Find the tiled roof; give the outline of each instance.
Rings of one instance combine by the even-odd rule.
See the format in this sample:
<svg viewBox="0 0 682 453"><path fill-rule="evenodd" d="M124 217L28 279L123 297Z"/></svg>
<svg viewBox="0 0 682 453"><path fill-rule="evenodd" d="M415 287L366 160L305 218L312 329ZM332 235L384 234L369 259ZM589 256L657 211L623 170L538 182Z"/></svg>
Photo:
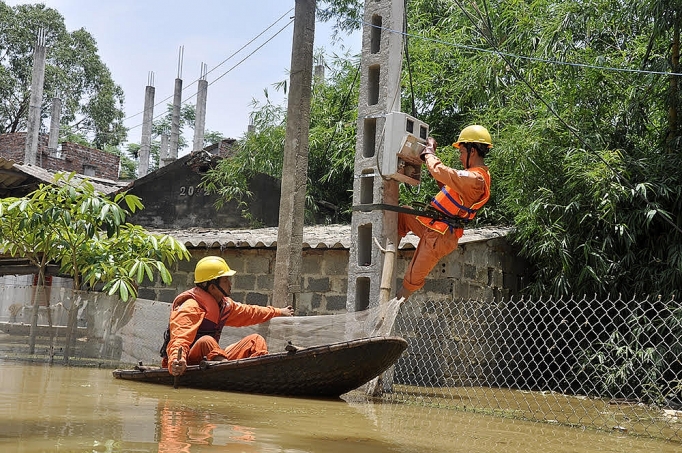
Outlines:
<svg viewBox="0 0 682 453"><path fill-rule="evenodd" d="M8 159L0 157L0 188L10 190L23 184L36 183L34 182L52 184L56 173L45 169L39 166L28 164L20 164ZM128 183L126 182L109 180L81 175L75 175L76 181L83 179L87 179L93 186L98 191L105 194L109 194L115 192Z"/></svg>
<svg viewBox="0 0 682 453"><path fill-rule="evenodd" d="M188 248L276 248L278 230L277 226L272 228L248 229L214 229L194 228L175 230L147 229L153 233L170 235L180 241ZM305 227L303 233L303 248L324 249L349 249L351 244L351 225L322 225ZM494 238L506 236L512 228L500 227L486 227L465 230L464 235L460 240L461 244L472 242L486 241ZM419 238L409 233L401 242L399 246L400 249L412 249L416 248Z"/></svg>

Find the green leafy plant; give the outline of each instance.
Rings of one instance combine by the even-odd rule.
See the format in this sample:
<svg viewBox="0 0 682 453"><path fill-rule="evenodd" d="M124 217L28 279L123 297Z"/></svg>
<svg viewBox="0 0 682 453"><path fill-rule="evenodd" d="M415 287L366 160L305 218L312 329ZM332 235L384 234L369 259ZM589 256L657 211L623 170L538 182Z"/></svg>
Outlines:
<svg viewBox="0 0 682 453"><path fill-rule="evenodd" d="M0 199L0 248L13 256L27 257L39 270L39 282L42 286L46 265L51 262L59 264L61 274L71 276L74 282L74 289L94 289L100 287L111 295L117 294L124 303L137 297L137 287L146 278L152 281L157 273L165 284L170 284L171 276L167 267L177 260L189 259L189 253L182 244L170 236L154 235L137 226L126 223L126 215L144 207L138 197L119 192L111 199L96 190L90 181L80 179L73 173L67 175L58 172L52 184L42 184L36 191L21 199ZM65 356L67 362L77 320L78 303L73 303L69 310ZM34 300L33 333L37 320L37 300ZM32 334L31 345L36 339Z"/></svg>

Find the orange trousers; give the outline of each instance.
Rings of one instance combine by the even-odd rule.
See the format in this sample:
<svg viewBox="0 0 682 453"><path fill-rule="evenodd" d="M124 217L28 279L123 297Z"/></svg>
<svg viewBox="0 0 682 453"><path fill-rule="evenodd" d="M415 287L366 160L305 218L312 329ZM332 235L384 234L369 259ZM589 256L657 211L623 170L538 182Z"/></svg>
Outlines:
<svg viewBox="0 0 682 453"><path fill-rule="evenodd" d="M205 356L209 360L213 360L220 359L219 355L229 360L233 360L264 355L268 353L267 345L265 339L261 336L257 334L251 334L237 342L230 345L223 350L219 345L217 341L210 335L205 335L198 339L191 348L188 355L187 360L187 365L198 365Z"/></svg>
<svg viewBox="0 0 682 453"><path fill-rule="evenodd" d="M411 214L399 213L398 220L398 235L402 238L410 231L420 238L417 248L407 269L402 284L406 290L413 292L423 287L426 278L432 269L436 266L440 259L454 251L458 245L458 241L464 230L456 229L442 234L427 227L417 220L416 216Z"/></svg>

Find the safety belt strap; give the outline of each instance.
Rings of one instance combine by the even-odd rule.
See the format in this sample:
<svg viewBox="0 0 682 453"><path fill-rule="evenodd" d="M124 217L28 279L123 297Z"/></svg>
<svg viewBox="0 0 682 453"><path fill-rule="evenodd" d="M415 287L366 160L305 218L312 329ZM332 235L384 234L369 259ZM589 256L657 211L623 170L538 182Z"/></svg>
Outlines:
<svg viewBox="0 0 682 453"><path fill-rule="evenodd" d="M426 217L441 221L446 223L454 228L464 228L468 222L464 219L447 216L439 211L433 210L419 210L411 208L386 204L362 204L351 207L353 211L368 212L376 210L387 210L402 213Z"/></svg>

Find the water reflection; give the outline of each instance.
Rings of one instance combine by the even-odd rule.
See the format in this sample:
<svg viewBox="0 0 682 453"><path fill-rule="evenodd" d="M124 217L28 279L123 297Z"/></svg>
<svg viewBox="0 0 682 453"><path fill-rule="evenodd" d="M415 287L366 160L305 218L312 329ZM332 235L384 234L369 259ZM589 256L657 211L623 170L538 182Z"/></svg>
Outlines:
<svg viewBox="0 0 682 453"><path fill-rule="evenodd" d="M64 452L247 452L270 453L341 452L366 453L387 452L404 453L487 452L494 451L517 452L539 451L548 452L680 452L680 445L614 433L593 432L571 428L421 406L373 403L360 394L348 394L338 401L273 397L166 387L142 383L114 380L110 370L25 365L0 361L0 451L11 453Z"/></svg>
<svg viewBox="0 0 682 453"><path fill-rule="evenodd" d="M249 427L231 424L218 414L205 411L199 411L169 400L162 400L158 404L156 427L159 453L171 453L178 452L189 453L193 451L224 451L228 451L259 452L254 431Z"/></svg>

